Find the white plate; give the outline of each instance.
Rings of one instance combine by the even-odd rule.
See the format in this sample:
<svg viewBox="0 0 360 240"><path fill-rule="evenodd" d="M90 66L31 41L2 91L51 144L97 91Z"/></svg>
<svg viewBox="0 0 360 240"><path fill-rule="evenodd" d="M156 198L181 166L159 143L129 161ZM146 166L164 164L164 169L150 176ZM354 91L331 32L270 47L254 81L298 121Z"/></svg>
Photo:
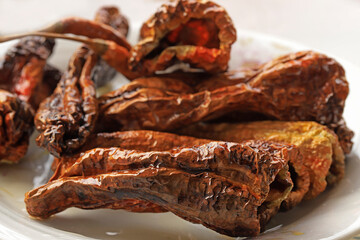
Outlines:
<svg viewBox="0 0 360 240"><path fill-rule="evenodd" d="M153 214L149 213L144 214L132 213L120 210L91 210L69 209L45 221L34 220L28 217L23 200L25 192L45 182L48 178L51 157L35 146L33 137L28 154L21 164L12 166L4 165L0 166L0 239L47 239L51 238L62 239L124 239L128 240L139 239L232 239L198 225L192 224L181 219L170 213ZM269 230L259 236L258 239L347 239L360 232L360 179L357 175L360 171L359 127L360 117L356 104L360 102L360 94L356 94L356 90L359 90L360 69L345 61L337 59L345 67L351 90L346 103L345 116L348 126L356 132L352 154L347 157L346 176L339 184L320 195L317 199L306 202L288 212L278 214L269 224ZM234 44L230 66L233 68L244 62L264 62L276 56L293 51L306 50L305 47L268 36L238 30L238 42ZM70 55L78 45L70 42L59 41L51 62L60 68L65 69ZM124 79L119 75L112 86L118 86L124 84ZM0 55L4 52L12 43L0 45ZM137 32L132 32L130 40L137 39Z"/></svg>

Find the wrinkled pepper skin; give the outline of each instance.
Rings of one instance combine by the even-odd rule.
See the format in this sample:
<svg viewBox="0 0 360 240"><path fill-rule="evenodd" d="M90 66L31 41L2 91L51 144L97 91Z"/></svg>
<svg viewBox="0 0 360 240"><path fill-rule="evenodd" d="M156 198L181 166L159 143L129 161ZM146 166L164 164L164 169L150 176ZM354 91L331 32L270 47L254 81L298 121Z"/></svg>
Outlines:
<svg viewBox="0 0 360 240"><path fill-rule="evenodd" d="M40 134L37 138L38 145L46 147L51 153L56 154L76 148L80 147L90 133L92 127L92 123L95 122L97 114L97 102L96 102L94 85L90 78L91 69L97 62L96 56L90 56L88 49L84 47L77 50L70 60L68 70L63 76L52 95L42 102L35 116L35 125ZM88 56L90 60L85 60Z"/></svg>
<svg viewBox="0 0 360 240"><path fill-rule="evenodd" d="M259 122L235 123L222 123L218 124L212 123L198 123L176 131L178 133L195 137L223 141L240 142L253 139L286 143L295 145L299 148L300 152L303 156L303 162L310 174L310 190L305 194L305 199L312 199L316 197L325 190L327 185L331 185L337 183L344 177L345 171L345 157L340 145L338 138L331 130L326 127L315 122L308 121L304 122L298 121L291 122L287 121L257 121Z"/></svg>
<svg viewBox="0 0 360 240"><path fill-rule="evenodd" d="M226 115L230 113L237 115L238 120L244 117L249 118L248 113L259 113L269 118L287 121L314 121L327 126L338 134L341 145L345 153L349 153L351 149L353 132L347 128L342 117L345 102L349 89L342 66L333 59L322 54L310 51L305 51L283 56L269 62L256 71L246 79L239 78L234 84L222 86L209 90L205 89L191 93L186 92L177 94L171 89L167 89L143 86L135 89L130 89L126 86L113 92L106 94L99 99L101 116L99 125L106 127L101 131L112 131L121 130L144 129L166 131L182 127L195 122L219 118L226 122ZM217 79L212 79L218 84Z"/></svg>
<svg viewBox="0 0 360 240"><path fill-rule="evenodd" d="M65 18L46 28L40 30L38 35L76 40L84 44L73 55L64 74L46 63L55 41L40 37L24 38L9 51L0 65L0 104L0 161L17 162L25 154L34 123L40 133L36 141L38 145L48 150L55 158L52 167L54 174L46 184L26 193L25 198L26 209L32 218L46 219L71 207L86 209L118 209L141 213L153 213L170 212L192 223L200 224L219 233L234 237L253 237L261 233L272 217L280 211L289 210L304 200L315 198L329 185L337 183L344 176L345 154L351 152L353 133L345 124L343 113L349 88L343 67L331 57L311 51L304 51L285 55L251 69L227 71L232 44L236 41L236 31L231 19L223 7L208 0L176 0L161 6L141 27L139 43L132 47L126 39L129 28L129 22L116 7L108 6L98 10L93 21L74 17ZM117 70L132 82L98 98L95 90L113 78ZM64 34L82 35L88 38L69 37ZM4 37L0 41L7 41L13 37Z"/></svg>
<svg viewBox="0 0 360 240"><path fill-rule="evenodd" d="M17 163L25 155L28 148L30 135L32 134L33 130L33 119L34 113L32 108L29 104L18 98L19 97L15 94L10 93L4 90L0 90L0 117L1 115L0 124L0 162L13 163Z"/></svg>
<svg viewBox="0 0 360 240"><path fill-rule="evenodd" d="M288 168L289 159L298 157L298 150L292 146L259 141L249 141L241 144L233 143L212 142L196 147L174 149L168 152L144 152L114 148L90 150L78 159L63 176L27 193L25 201L29 215L39 218L46 218L69 207L78 207L87 209L104 207L105 208L116 206L125 199L136 199L151 202L189 221L202 224L218 232L232 236L254 236L260 233L260 229L278 210L283 200L287 198L293 185Z"/></svg>
<svg viewBox="0 0 360 240"><path fill-rule="evenodd" d="M93 134L78 152L77 154L71 156L59 158L55 158L52 167L54 174L49 181L52 181L59 178L64 175L68 168L73 165L82 154L83 153L96 148L102 148L121 147L122 149L137 150L146 152L151 151L168 151L174 148L187 147L191 147L195 145L202 145L210 142L210 140L204 139L199 139L185 136L181 136L169 133L143 130L139 130L137 131L131 131ZM117 203L116 206L108 207L114 209L122 209L133 212L163 212L167 210L153 203L146 201L134 199L128 199Z"/></svg>
<svg viewBox="0 0 360 240"><path fill-rule="evenodd" d="M180 148L189 148L196 146L210 143L212 140L179 135L170 133L145 130L136 130L134 131L130 131L106 133L99 133L90 137L88 144L85 144L78 154L60 159L55 159L53 166L54 174L50 180L53 180L63 176L64 172L68 171L69 166L73 165L78 158L79 160L85 151L89 153L96 148L107 148L118 147L122 149L145 151L145 152L158 151L168 151ZM308 170L304 165L303 157L300 153L297 157L291 157L289 164L291 171L291 176L296 187L282 203L281 210L288 210L299 204L306 194L308 193L310 185L310 178ZM131 207L126 209L131 211Z"/></svg>
<svg viewBox="0 0 360 240"><path fill-rule="evenodd" d="M28 37L20 40L19 42L9 49L0 63L0 92L1 118L0 125L1 131L0 142L0 163L18 163L22 157L26 154L30 136L34 128L33 123L34 109L37 109L40 102L50 94L53 89L51 84L59 79L57 77L58 70L47 65L46 62L52 53L55 42L51 40L41 37Z"/></svg>
<svg viewBox="0 0 360 240"><path fill-rule="evenodd" d="M156 71L163 70L177 62L184 62L195 68L199 68L211 73L222 72L226 70L230 56L231 45L236 41L236 32L231 19L224 8L210 1L179 0L174 3L166 4L162 5L155 14L150 17L143 25L140 31L140 42L132 48L130 52L129 66L131 70L143 73L145 75L150 75L156 73Z"/></svg>
<svg viewBox="0 0 360 240"><path fill-rule="evenodd" d="M101 85L110 80L116 73L94 53L86 47L83 46L74 53L69 63L68 70L63 76L52 95L42 103L35 117L35 124L36 128L40 133L36 141L38 145L46 148L49 152L58 157L66 153L71 153L75 151L83 145L92 132L98 115L98 103L96 97L96 86ZM118 35L127 34L128 24L121 24L125 19L115 7L103 7L97 13L95 18L99 21L110 21L102 23L110 25L113 23L121 29L112 29L112 32L116 32L115 39Z"/></svg>

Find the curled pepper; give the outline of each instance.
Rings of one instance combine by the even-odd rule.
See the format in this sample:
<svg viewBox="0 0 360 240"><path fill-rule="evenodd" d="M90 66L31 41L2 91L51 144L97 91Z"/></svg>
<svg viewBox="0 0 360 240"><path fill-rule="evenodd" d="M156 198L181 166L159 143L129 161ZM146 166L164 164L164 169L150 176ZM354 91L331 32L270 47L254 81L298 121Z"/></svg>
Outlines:
<svg viewBox="0 0 360 240"><path fill-rule="evenodd" d="M231 45L236 41L236 32L231 19L224 8L210 1L179 0L174 3L166 4L162 5L143 25L141 29L139 43L131 49L129 62L130 67L133 71L142 72L148 75L160 70L163 70L177 62L184 62L190 64L191 67L203 69L207 72L220 72L226 70L230 55Z"/></svg>
<svg viewBox="0 0 360 240"><path fill-rule="evenodd" d="M109 80L113 75L113 70L103 62L101 62L99 56L88 48L83 46L79 50L75 52L70 61L68 69L62 78L52 95L42 103L35 117L35 124L37 129L40 133L37 139L38 145L47 148L53 155L57 156L75 151L83 145L93 130L98 114L98 106L96 96L96 83L101 84ZM121 20L125 17L111 7L106 8L101 8L97 14L97 20L114 21ZM104 37L109 35L113 37L122 36L122 34L115 29L108 27L112 31L108 32L103 36L101 32L97 33ZM101 18L98 16L103 16L108 11L108 18ZM104 22L104 24L110 24L113 22ZM74 21L68 20L72 25ZM127 33L127 28L122 31ZM109 33L116 33L116 35L112 35ZM103 67L99 69L98 64ZM83 22L78 26L82 26Z"/></svg>

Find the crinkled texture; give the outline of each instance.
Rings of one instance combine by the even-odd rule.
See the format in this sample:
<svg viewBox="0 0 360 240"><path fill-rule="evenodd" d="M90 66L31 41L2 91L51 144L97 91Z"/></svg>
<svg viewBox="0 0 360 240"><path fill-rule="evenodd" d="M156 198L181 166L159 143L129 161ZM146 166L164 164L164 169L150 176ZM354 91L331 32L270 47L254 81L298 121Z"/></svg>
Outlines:
<svg viewBox="0 0 360 240"><path fill-rule="evenodd" d="M86 139L90 134L97 116L97 109L96 94L94 84L91 79L91 71L97 61L97 56L89 54L88 48L80 48L73 56L69 64L69 69L63 76L57 87L51 96L44 101L40 106L35 118L35 126L40 133L37 139L38 145L47 148L53 155L58 156L64 152L69 152L82 146Z"/></svg>
<svg viewBox="0 0 360 240"><path fill-rule="evenodd" d="M187 147L191 147L204 144L211 142L211 140L205 139L201 139L185 136L180 136L170 133L145 130L138 130L136 131L113 132L109 133L98 133L91 136L83 147L79 150L77 154L60 158L56 158L53 165L54 174L50 180L58 179L66 170L70 166L84 153L95 148L107 148L118 147L122 149L135 150L147 152L154 151L168 151L175 148Z"/></svg>
<svg viewBox="0 0 360 240"><path fill-rule="evenodd" d="M141 130L137 131L114 132L110 133L100 133L92 135L84 145L78 152L78 153L68 157L55 158L52 167L54 174L51 178L50 181L57 179L65 173L68 167L72 165L79 158L82 153L95 148L101 148L120 147L123 149L135 150L147 152L148 151L167 151L173 149L173 148L188 147L205 144L210 142L210 140L200 139L184 136L180 136L169 133ZM166 210L157 205L150 202L133 199L129 199L122 202L118 202L118 208L133 212L162 212Z"/></svg>
<svg viewBox="0 0 360 240"><path fill-rule="evenodd" d="M159 151L145 152L115 148L95 148L84 153L71 165L65 171L60 178L27 193L25 201L29 215L40 218L46 218L69 207L77 207L89 209L102 207L111 208L124 200L133 199L149 201L189 221L202 224L218 232L232 236L254 236L259 234L261 228L279 208L281 203L288 195L293 185L287 165L291 158L298 158L298 150L292 146L259 141L249 141L241 144L220 142L211 142L203 145L186 148L178 148L168 151Z"/></svg>
<svg viewBox="0 0 360 240"><path fill-rule="evenodd" d="M210 1L179 0L175 2L162 5L154 15L144 23L141 29L139 43L131 49L129 64L132 70L148 75L155 73L156 71L163 70L177 62L184 62L190 64L191 67L199 68L211 73L225 71L227 68L230 55L231 45L236 41L236 31L230 18L224 8Z"/></svg>
<svg viewBox="0 0 360 240"><path fill-rule="evenodd" d="M83 47L74 53L69 63L68 69L62 78L52 95L42 103L35 117L35 124L37 129L40 133L37 139L38 145L46 148L49 152L58 157L64 154L69 154L80 148L86 141L92 132L94 128L98 113L98 105L96 97L96 85L100 85L109 80L114 76L114 70L100 60L98 56L86 47ZM120 18L124 18L118 11L114 11L114 8L101 8L97 14L98 20L110 21L115 21ZM109 18L104 19L100 18L108 10ZM115 32L119 35L122 35L115 28L111 32ZM103 23L111 25L112 22L105 22ZM122 31L127 33L127 28Z"/></svg>
<svg viewBox="0 0 360 240"><path fill-rule="evenodd" d="M225 141L239 142L253 139L280 142L292 144L298 147L303 157L303 162L310 174L310 187L308 192L304 192L301 197L306 193L305 199L313 199L326 189L327 184L334 184L341 180L344 176L345 170L345 157L337 137L330 129L317 123L310 121L306 122L262 121L257 122L209 124L204 123L196 124L184 128L177 131L178 133L200 138ZM300 190L304 187L299 185L296 187Z"/></svg>
<svg viewBox="0 0 360 240"><path fill-rule="evenodd" d="M28 146L29 142L29 138L33 130L33 111L30 105L25 102L21 100L14 94L8 92L4 90L0 90L0 117L1 115L0 124L0 162L17 163L26 153Z"/></svg>
<svg viewBox="0 0 360 240"><path fill-rule="evenodd" d="M321 54L310 51L306 51L286 55L269 62L256 71L246 79L241 78L233 84L227 83L222 87L217 80L213 78L218 87L210 90L205 89L192 93L176 93L170 89L156 88L143 86L134 90L128 91L126 86L113 92L106 94L99 99L101 116L100 124L112 130L148 129L161 131L175 129L193 123L205 120L216 119L230 113L236 113L240 120L245 116L249 120L248 113L260 113L268 118L289 121L315 121L334 129L336 134L341 125L343 131L339 139L345 153L349 153L351 149L353 132L345 127L342 115L349 89L342 66L333 59ZM207 85L212 86L208 81ZM221 119L226 121L226 117Z"/></svg>
<svg viewBox="0 0 360 240"><path fill-rule="evenodd" d="M1 130L0 143L0 162L17 163L26 153L29 142L29 138L33 130L33 118L34 114L33 109L36 109L41 101L49 95L52 90L51 86L47 84L49 79L49 75L54 76L53 74L49 74L49 67L47 67L46 62L52 52L55 42L51 40L41 37L27 37L22 39L16 44L8 50L4 58L0 64L0 88L4 90L0 90L1 119L0 126Z"/></svg>

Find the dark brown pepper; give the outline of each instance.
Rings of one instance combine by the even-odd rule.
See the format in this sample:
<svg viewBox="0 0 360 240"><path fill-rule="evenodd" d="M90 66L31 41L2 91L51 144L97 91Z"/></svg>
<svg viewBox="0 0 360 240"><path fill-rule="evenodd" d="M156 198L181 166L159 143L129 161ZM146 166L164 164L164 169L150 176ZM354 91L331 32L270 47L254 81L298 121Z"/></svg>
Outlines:
<svg viewBox="0 0 360 240"><path fill-rule="evenodd" d="M16 45L9 49L0 64L0 79L1 97L0 102L2 119L0 124L1 132L0 140L1 144L0 162L16 163L25 155L28 145L30 136L33 131L33 109L36 109L41 101L50 94L51 88L45 83L49 80L47 72L46 61L51 54L54 46L54 41L41 37L29 37L20 40Z"/></svg>
<svg viewBox="0 0 360 240"><path fill-rule="evenodd" d="M35 117L35 125L40 134L37 139L38 145L45 147L49 152L58 157L63 154L75 151L83 145L93 130L98 114L98 106L96 98L95 80L98 84L102 84L113 76L114 70L102 62L99 62L99 57L86 47L82 47L75 53L70 61L68 70L59 83L53 94L43 102ZM114 13L109 20L114 21L119 18L124 18L117 11L108 14ZM103 8L100 11L102 15L107 10ZM99 63L103 68L95 67ZM118 31L113 28L112 32ZM124 28L123 32L127 32ZM110 22L105 24L112 24Z"/></svg>
<svg viewBox="0 0 360 240"><path fill-rule="evenodd" d="M97 60L96 56L90 56L85 69L85 62L89 52L87 48L80 48L73 56L69 64L69 68L62 78L53 94L41 104L35 118L35 125L40 134L37 139L38 144L47 148L52 153L58 155L62 153L80 147L90 133L92 125L91 123L95 121L97 112L97 106L95 96L95 90L90 79L91 69L95 65Z"/></svg>
<svg viewBox="0 0 360 240"><path fill-rule="evenodd" d="M169 133L141 130L136 131L131 131L107 133L100 133L91 137L88 143L84 145L79 154L69 157L64 157L55 161L53 168L55 172L50 181L69 175L70 172L82 165L81 161L91 161L97 158L95 155L101 151L101 157L102 164L106 163L113 157L108 155L109 151L102 148L119 147L133 151L132 153L136 153L136 150L147 152L152 152L151 155L155 155L159 151L168 151L172 152L176 151L180 148L192 148L200 145L209 144L210 140L177 135ZM292 170L291 177L296 187L282 203L282 209L287 210L293 207L299 203L309 188L309 176L307 170L303 165L302 158L294 149L290 158L290 165ZM124 203L118 202L121 208L128 211L145 212L160 212L165 210L155 204L144 202L140 200L132 200L128 199ZM271 218L277 211L277 209L264 208L264 215L269 217L265 219ZM89 168L97 173L100 170L87 166L83 168ZM121 149L110 151L113 154ZM142 157L134 156L136 158L143 159ZM114 166L112 163L108 165ZM180 160L181 161L189 161L187 160ZM264 217L263 222L266 222ZM134 210L134 204L136 207Z"/></svg>
<svg viewBox="0 0 360 240"><path fill-rule="evenodd" d="M18 96L9 92L4 90L0 90L0 162L17 163L25 154L27 150L29 142L29 138L33 130L33 117L34 113L31 106L17 97Z"/></svg>

